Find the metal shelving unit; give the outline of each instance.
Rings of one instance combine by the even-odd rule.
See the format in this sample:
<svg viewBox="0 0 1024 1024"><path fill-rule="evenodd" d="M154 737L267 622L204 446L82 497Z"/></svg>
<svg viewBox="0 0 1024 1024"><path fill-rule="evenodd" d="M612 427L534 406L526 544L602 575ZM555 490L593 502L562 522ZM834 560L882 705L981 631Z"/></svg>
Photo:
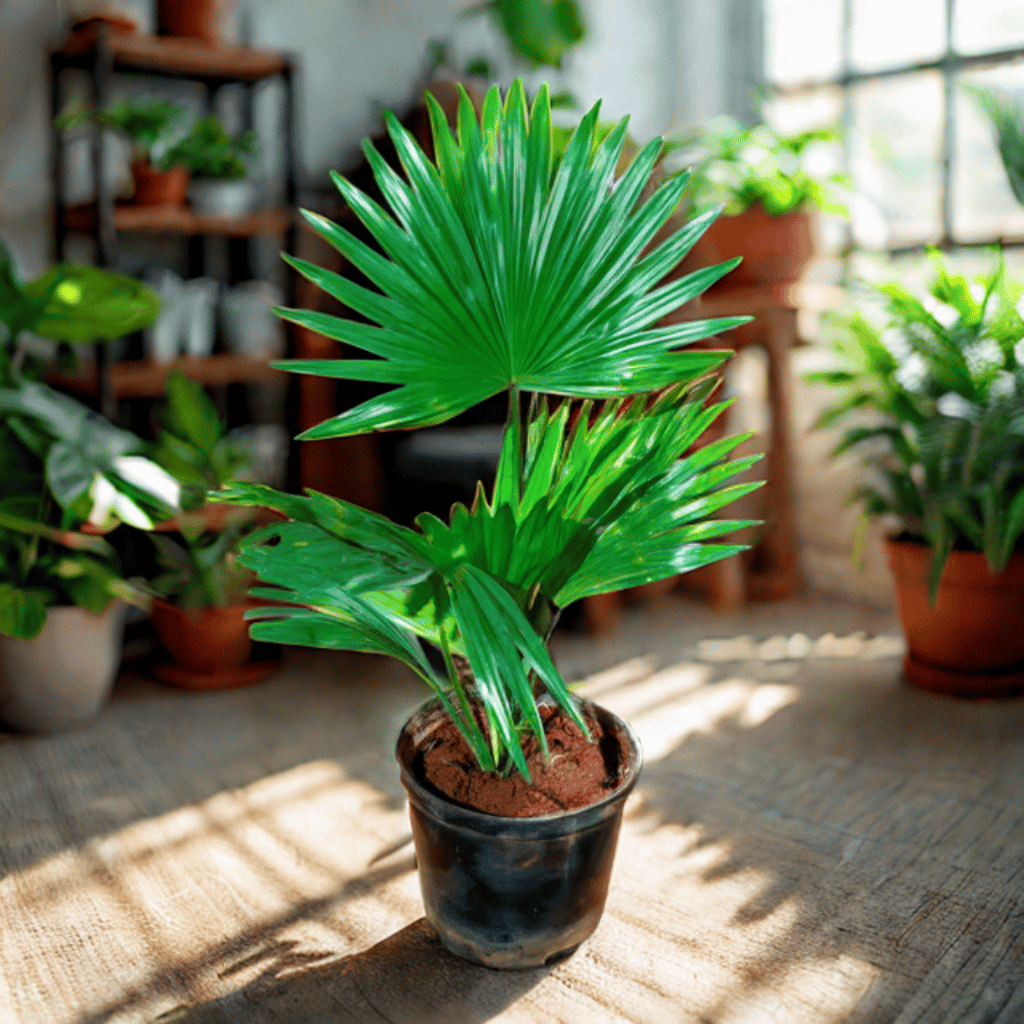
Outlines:
<svg viewBox="0 0 1024 1024"><path fill-rule="evenodd" d="M68 206L64 195L65 143L62 133L53 128L51 171L54 191L54 247L56 259L64 259L68 234L83 233L96 237L98 265L111 269L117 266L118 236L126 233L179 235L187 241L187 277L201 276L204 269L204 239L210 235L228 238L229 279L238 280L251 276L249 241L260 234L278 237L284 249L294 251L296 186L295 143L295 60L288 54L236 46L212 46L197 40L121 31L96 20L71 33L50 56L51 110L54 120L62 109L65 71L79 69L88 73L94 105L104 110L110 102L114 76L131 75L191 81L202 85L205 111L214 112L218 90L228 85L242 86L241 118L243 129L253 128L253 90L262 83L280 80L285 94L283 134L284 206L236 217L201 217L186 208L142 207L116 204L105 172L106 132L98 127L92 135L92 161L97 200L84 206ZM96 346L96 379L69 376L60 383L98 396L102 412L116 419L118 397L134 396L157 397L163 393L164 372L149 372L145 363L110 364L103 345ZM204 373L200 360L181 360L182 369L203 382L246 382L260 376L251 357L212 356L214 369ZM294 291L290 275L288 291Z"/></svg>

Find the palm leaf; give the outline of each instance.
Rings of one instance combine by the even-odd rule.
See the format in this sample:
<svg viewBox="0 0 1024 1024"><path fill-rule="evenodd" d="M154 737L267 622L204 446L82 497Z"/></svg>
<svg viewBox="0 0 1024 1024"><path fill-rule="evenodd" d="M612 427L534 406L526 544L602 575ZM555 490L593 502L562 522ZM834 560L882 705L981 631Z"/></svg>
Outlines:
<svg viewBox="0 0 1024 1024"><path fill-rule="evenodd" d="M715 217L700 217L644 256L644 250L679 203L686 177L668 178L645 203L637 204L660 152L659 140L646 146L616 183L614 175L625 137L625 121L595 146L597 106L583 118L557 169L553 172L550 108L546 86L528 112L521 84L514 84L501 107L496 89L487 96L482 126L463 92L455 136L428 93L437 164L427 159L409 133L389 114L386 123L405 175L403 179L367 142L366 153L388 211L339 176L334 179L347 203L379 246L380 253L320 215L305 213L308 223L373 283L375 292L300 260L289 260L295 269L370 323L301 310L278 310L284 318L364 351L378 358L280 363L288 370L396 385L394 389L314 428L302 436L316 438L439 423L500 392L515 389L574 397L615 398L691 380L722 364L726 353L680 352L679 348L744 322L740 317L653 328L655 321L691 299L735 266L735 260L655 288Z"/></svg>

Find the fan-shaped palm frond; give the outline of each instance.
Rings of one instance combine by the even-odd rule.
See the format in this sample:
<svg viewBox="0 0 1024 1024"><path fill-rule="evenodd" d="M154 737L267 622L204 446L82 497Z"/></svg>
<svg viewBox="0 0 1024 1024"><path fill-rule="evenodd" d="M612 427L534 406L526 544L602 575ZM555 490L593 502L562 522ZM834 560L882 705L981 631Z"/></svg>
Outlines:
<svg viewBox="0 0 1024 1024"><path fill-rule="evenodd" d="M367 141L365 151L391 215L340 176L334 179L346 201L382 249L384 256L322 216L304 213L311 226L380 289L378 293L300 259L288 259L300 273L372 324L305 310L279 310L285 318L381 358L286 362L278 365L295 371L396 385L394 389L304 433L309 439L439 423L500 392L515 389L584 398L614 398L667 387L700 376L724 361L726 353L674 351L744 321L740 318L687 322L659 328L651 326L731 270L736 260L654 287L677 264L716 216L714 211L695 219L647 255L644 251L677 205L686 184L684 175L668 179L645 204L637 204L661 150L660 139L647 144L619 180L614 175L625 137L625 120L595 146L598 105L582 119L557 170L553 171L550 107L545 85L529 113L521 83L515 83L502 106L496 86L486 95L480 123L466 93L461 94L456 138L428 92L437 163L431 163L396 119L387 114L387 126L408 180L399 176Z"/></svg>
<svg viewBox="0 0 1024 1024"><path fill-rule="evenodd" d="M217 496L224 501L272 506L297 521L267 527L243 545L241 560L267 582L286 589L260 592L302 607L255 612L254 637L390 653L403 660L452 703L460 697L451 678L452 693L426 669L413 635L468 659L500 750L519 757L516 726L536 716L529 677L532 671L572 714L568 691L542 646L561 607L585 596L650 582L736 554L742 547L704 543L749 522L711 519L719 508L760 484L725 485L731 477L750 467L757 457L724 461L744 436L719 441L680 459L725 406L705 408L679 385L647 406L643 398L609 403L592 418L589 402L574 410L565 402L551 412L540 402L528 422L524 446L516 418L507 427L497 479L489 502L480 488L472 510L456 504L448 524L427 513L417 519L420 532L397 526L377 514L313 492L306 498L282 495L260 485L238 484Z"/></svg>

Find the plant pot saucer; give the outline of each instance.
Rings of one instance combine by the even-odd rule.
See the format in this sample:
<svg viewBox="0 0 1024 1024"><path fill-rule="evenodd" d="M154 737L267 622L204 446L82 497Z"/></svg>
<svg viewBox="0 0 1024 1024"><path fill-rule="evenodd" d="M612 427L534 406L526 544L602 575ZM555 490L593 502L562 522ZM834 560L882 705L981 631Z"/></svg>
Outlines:
<svg viewBox="0 0 1024 1024"><path fill-rule="evenodd" d="M269 677L281 664L280 658L248 662L240 667L226 668L210 671L195 670L172 662L155 664L152 671L155 677L165 683L179 689L195 691L211 691L244 687L258 683Z"/></svg>
<svg viewBox="0 0 1024 1024"><path fill-rule="evenodd" d="M1024 695L1024 665L1013 670L999 673L963 672L936 667L920 661L908 653L903 660L903 673L907 682L921 689L945 695L969 699L1002 698Z"/></svg>

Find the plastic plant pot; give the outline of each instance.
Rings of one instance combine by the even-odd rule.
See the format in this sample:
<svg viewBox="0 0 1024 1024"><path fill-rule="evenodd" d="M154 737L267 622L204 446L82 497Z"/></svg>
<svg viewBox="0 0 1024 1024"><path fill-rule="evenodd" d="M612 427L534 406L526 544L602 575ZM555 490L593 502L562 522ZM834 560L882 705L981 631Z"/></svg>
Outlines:
<svg viewBox="0 0 1024 1024"><path fill-rule="evenodd" d="M467 960L498 969L528 969L553 964L571 955L596 928L603 913L625 801L640 775L642 756L637 737L625 723L605 709L585 701L607 732L616 735L626 756L620 770L620 784L603 799L584 808L544 816L521 818L490 815L454 802L424 785L420 779L423 746L445 714L436 697L413 713L400 734L396 752L407 793L425 915L447 950Z"/></svg>

